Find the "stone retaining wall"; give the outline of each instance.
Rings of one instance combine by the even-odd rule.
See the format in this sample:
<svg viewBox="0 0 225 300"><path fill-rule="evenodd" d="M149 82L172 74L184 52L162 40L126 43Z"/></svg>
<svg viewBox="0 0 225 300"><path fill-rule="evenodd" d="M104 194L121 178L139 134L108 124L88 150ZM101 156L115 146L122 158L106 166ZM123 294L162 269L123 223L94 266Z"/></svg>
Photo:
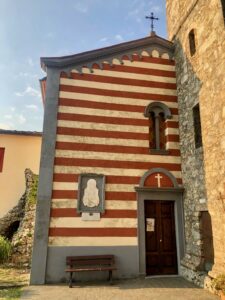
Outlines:
<svg viewBox="0 0 225 300"><path fill-rule="evenodd" d="M11 240L13 247L12 257L11 258L13 263L26 266L30 266L31 255L33 242L34 223L35 217L36 201L36 197L38 180L38 176L32 173L32 171L28 169L25 169L26 190L19 201L17 206L10 210L4 217L0 219L0 235L5 236Z"/></svg>

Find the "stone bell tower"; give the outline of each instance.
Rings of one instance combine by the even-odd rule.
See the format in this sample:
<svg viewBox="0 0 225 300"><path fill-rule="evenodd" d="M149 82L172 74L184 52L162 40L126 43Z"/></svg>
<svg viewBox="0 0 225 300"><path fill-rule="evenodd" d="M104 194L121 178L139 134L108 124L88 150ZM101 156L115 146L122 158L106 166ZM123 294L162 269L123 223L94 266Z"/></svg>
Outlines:
<svg viewBox="0 0 225 300"><path fill-rule="evenodd" d="M184 276L200 285L206 284L207 278L216 276L225 270L225 187L225 140L224 136L225 120L225 78L224 74L225 64L225 0L212 0L208 1L202 0L166 0L168 36L175 45L175 54L178 97L182 166L182 174L185 188L184 199L185 229L186 250L182 265L182 272Z"/></svg>

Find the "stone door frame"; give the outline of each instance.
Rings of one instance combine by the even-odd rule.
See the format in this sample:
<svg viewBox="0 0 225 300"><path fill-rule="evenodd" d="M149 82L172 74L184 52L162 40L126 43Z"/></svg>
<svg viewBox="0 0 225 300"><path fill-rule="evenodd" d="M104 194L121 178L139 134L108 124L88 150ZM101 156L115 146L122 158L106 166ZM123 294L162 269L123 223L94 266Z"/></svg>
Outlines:
<svg viewBox="0 0 225 300"><path fill-rule="evenodd" d="M145 222L144 201L158 200L162 200L166 201L170 200L174 201L175 217L176 244L177 248L177 254L178 276L180 273L180 262L184 255L185 240L184 235L184 224L183 201L182 196L183 192L183 188L154 188L140 187L136 187L138 208L138 237L139 259L139 274L142 276L146 276L145 240Z"/></svg>

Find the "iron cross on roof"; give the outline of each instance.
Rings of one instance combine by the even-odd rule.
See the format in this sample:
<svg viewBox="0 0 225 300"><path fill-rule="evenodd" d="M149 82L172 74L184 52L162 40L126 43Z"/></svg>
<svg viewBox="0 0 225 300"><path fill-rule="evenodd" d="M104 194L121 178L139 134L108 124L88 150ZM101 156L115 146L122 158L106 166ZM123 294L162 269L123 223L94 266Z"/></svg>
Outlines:
<svg viewBox="0 0 225 300"><path fill-rule="evenodd" d="M159 18L155 17L154 18L154 14L155 13L151 12L151 16L146 16L146 19L150 19L151 21L151 30L153 33L154 29L154 20L159 20Z"/></svg>

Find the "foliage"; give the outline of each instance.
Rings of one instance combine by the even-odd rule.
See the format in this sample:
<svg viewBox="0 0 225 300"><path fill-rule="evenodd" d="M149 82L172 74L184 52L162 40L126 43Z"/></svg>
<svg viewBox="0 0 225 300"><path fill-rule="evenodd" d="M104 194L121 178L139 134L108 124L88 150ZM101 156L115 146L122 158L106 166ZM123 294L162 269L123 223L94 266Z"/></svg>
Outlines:
<svg viewBox="0 0 225 300"><path fill-rule="evenodd" d="M225 294L225 274L222 274L218 276L214 279L213 278L212 285L216 290L220 290L221 291Z"/></svg>
<svg viewBox="0 0 225 300"><path fill-rule="evenodd" d="M34 178L34 182L33 182L28 195L28 202L31 206L32 205L36 204L37 193L38 187L38 176L36 175L34 175L33 180Z"/></svg>
<svg viewBox="0 0 225 300"><path fill-rule="evenodd" d="M0 283L1 287L0 292L0 300L3 299L10 299L15 300L20 299L21 294L22 292L22 288L23 286L27 286L29 282L29 271L28 269L20 268L13 266L10 264L5 264L0 266Z"/></svg>
<svg viewBox="0 0 225 300"><path fill-rule="evenodd" d="M5 264L1 266L0 267L0 281L1 287L3 287L7 288L8 286L13 287L21 286L25 286L28 285L29 279L29 269L24 269L24 267L17 267L10 265Z"/></svg>
<svg viewBox="0 0 225 300"><path fill-rule="evenodd" d="M11 253L12 245L11 247L11 243L5 238L6 237L0 236L0 263L3 263L7 261L8 260Z"/></svg>
<svg viewBox="0 0 225 300"><path fill-rule="evenodd" d="M12 288L4 289L0 290L0 299L11 299L15 300L20 298L21 294L22 291L20 287L14 287L16 288Z"/></svg>

